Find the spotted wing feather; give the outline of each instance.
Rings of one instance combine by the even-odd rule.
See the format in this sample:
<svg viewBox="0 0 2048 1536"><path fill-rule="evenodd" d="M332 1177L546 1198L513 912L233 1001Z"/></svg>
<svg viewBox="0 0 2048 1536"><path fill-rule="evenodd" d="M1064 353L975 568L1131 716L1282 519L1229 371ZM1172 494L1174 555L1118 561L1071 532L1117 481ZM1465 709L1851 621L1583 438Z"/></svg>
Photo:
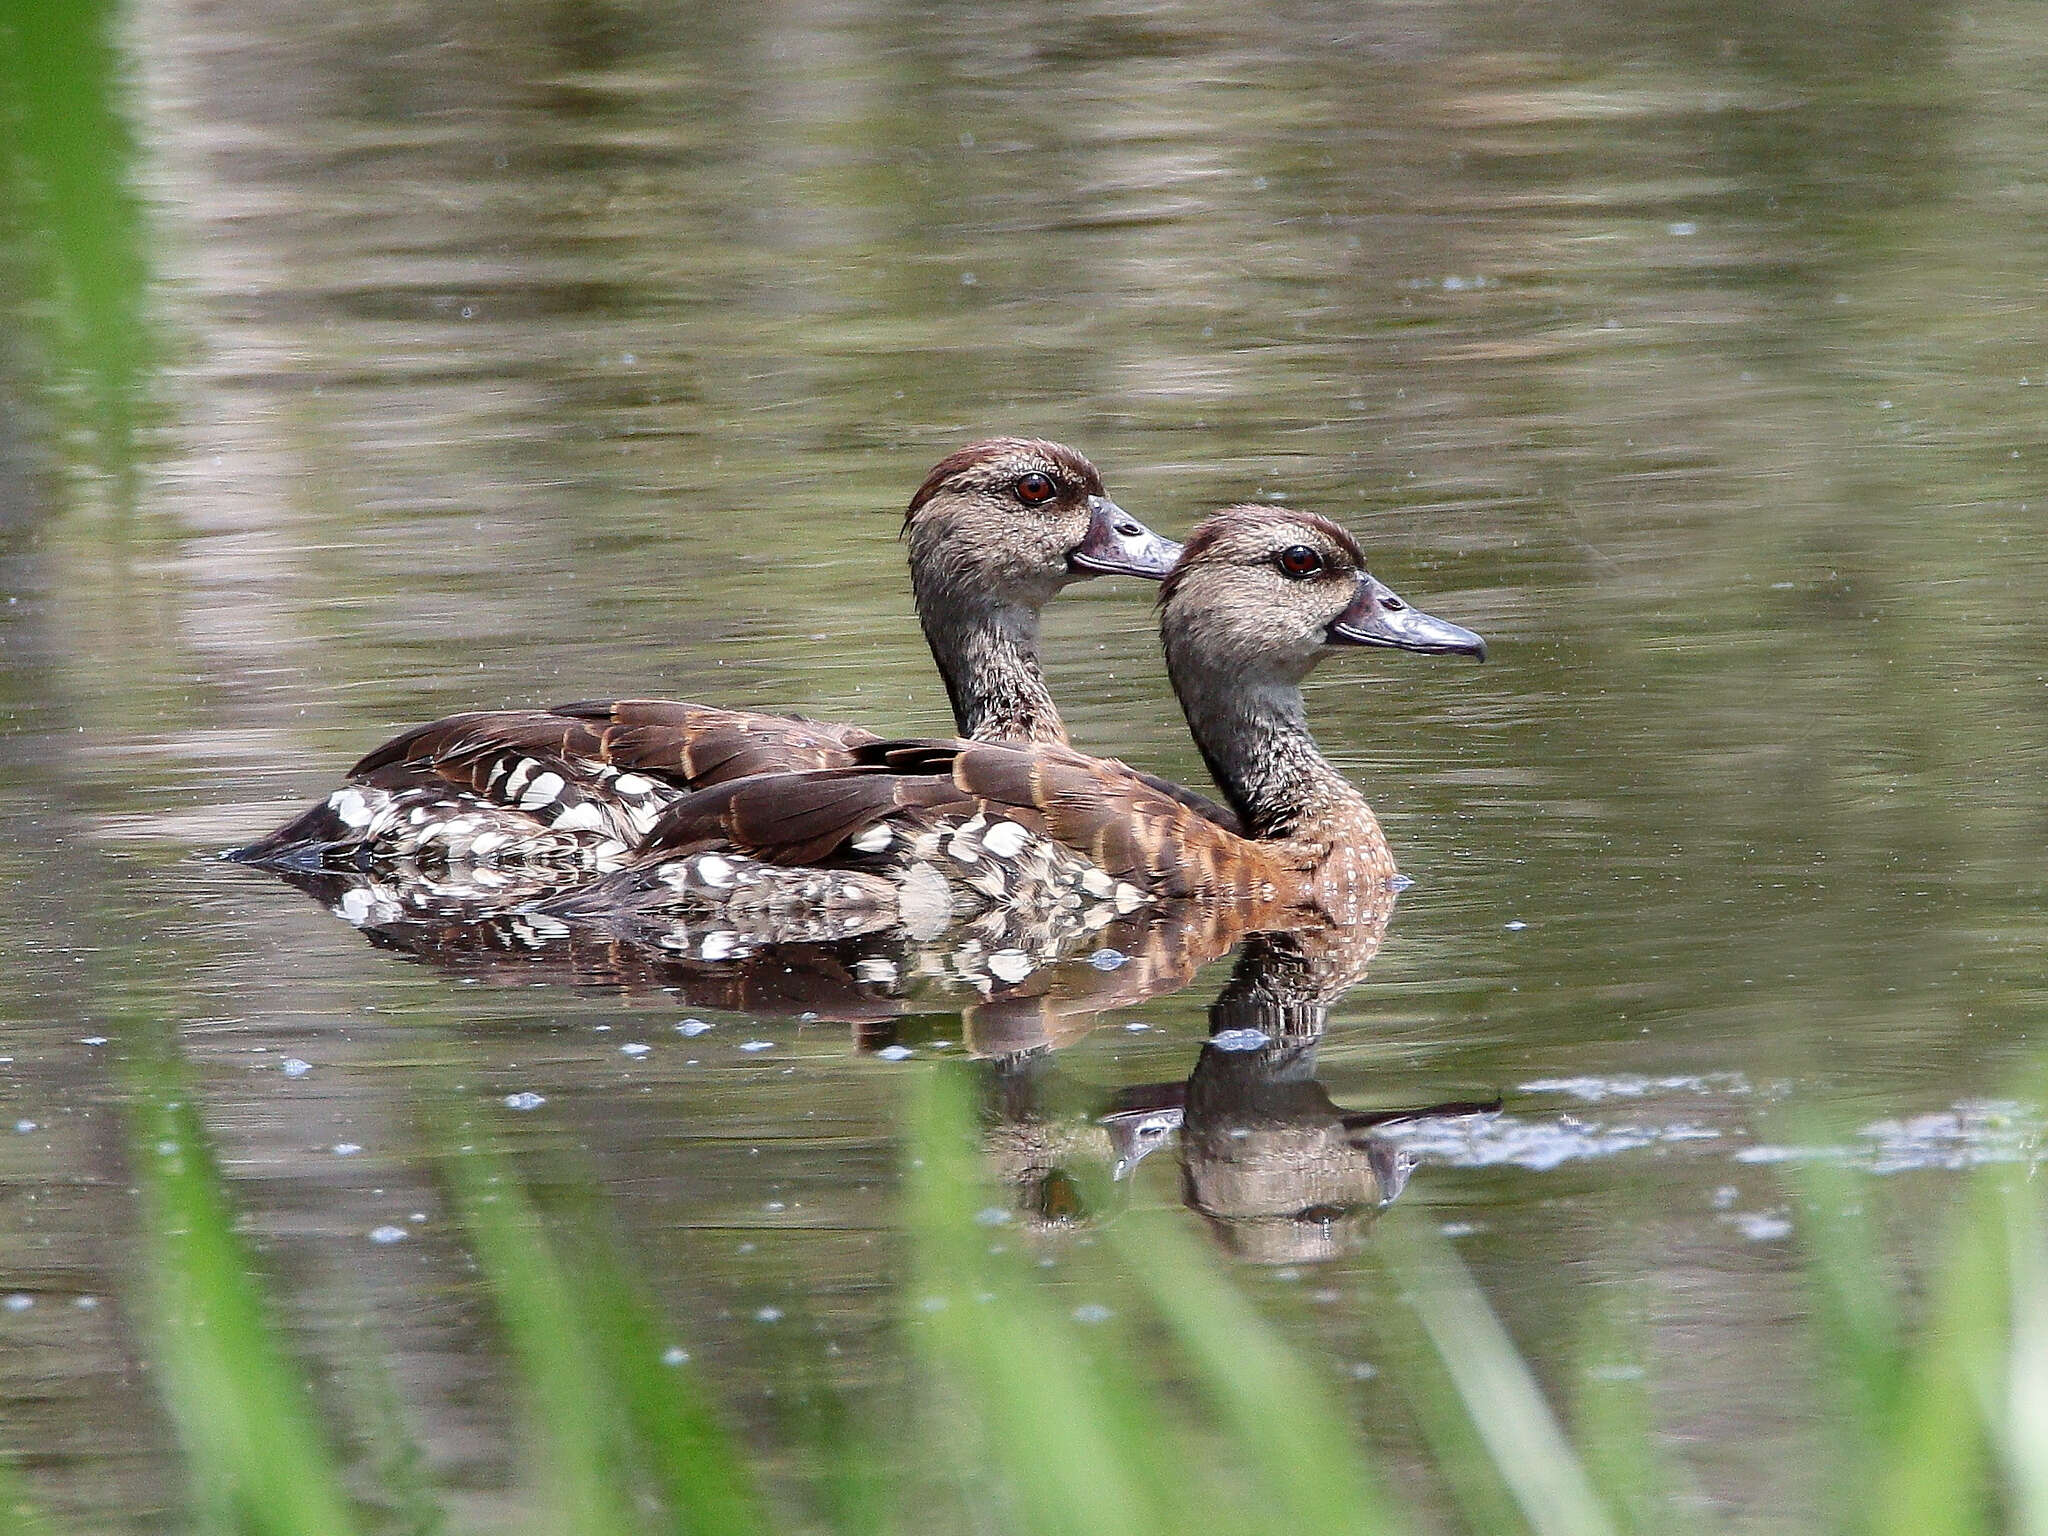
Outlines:
<svg viewBox="0 0 2048 1536"><path fill-rule="evenodd" d="M602 847L635 847L664 806L689 791L764 773L832 769L853 764L858 750L879 738L858 727L673 701L584 701L549 710L474 712L446 717L395 735L353 766L347 784L368 794L366 812L350 821L332 796L234 856L249 862L286 864L411 855L429 834L440 834L438 854L463 857L479 836L506 858L554 857L595 840Z"/></svg>
<svg viewBox="0 0 2048 1536"><path fill-rule="evenodd" d="M872 743L858 749L858 766L816 773L768 775L697 792L671 806L643 846L649 856L669 855L719 841L774 863L807 863L830 857L859 832L882 820L980 814L1012 820L1086 856L1109 874L1147 891L1174 897L1252 894L1267 875L1265 853L1221 822L1114 760L1091 758L1058 746L922 741Z"/></svg>
<svg viewBox="0 0 2048 1536"><path fill-rule="evenodd" d="M1114 759L1091 758L1057 746L1010 748L975 745L959 750L952 776L965 787L1001 803L1035 809L1047 835L1084 854L1112 876L1168 897L1253 895L1268 879L1268 853L1197 808Z"/></svg>
<svg viewBox="0 0 2048 1536"><path fill-rule="evenodd" d="M945 778L935 775L904 775L865 767L790 774L769 774L723 784L686 796L668 809L642 845L645 857L670 857L717 841L771 862L795 865L823 860L866 827L910 809L933 810L952 802L964 809L972 803Z"/></svg>

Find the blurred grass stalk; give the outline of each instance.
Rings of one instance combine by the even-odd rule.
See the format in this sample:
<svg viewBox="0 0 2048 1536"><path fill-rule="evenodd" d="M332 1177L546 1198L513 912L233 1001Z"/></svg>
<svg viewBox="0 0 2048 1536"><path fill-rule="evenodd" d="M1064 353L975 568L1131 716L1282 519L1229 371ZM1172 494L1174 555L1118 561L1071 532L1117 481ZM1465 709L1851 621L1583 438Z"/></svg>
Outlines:
<svg viewBox="0 0 2048 1536"><path fill-rule="evenodd" d="M215 1161L188 1098L167 1078L148 1094L136 1111L135 1151L149 1248L150 1338L163 1393L183 1446L200 1529L265 1536L341 1536L355 1529L335 1462L314 1418L303 1372L286 1359L264 1315L264 1297L250 1255L234 1229L233 1215Z"/></svg>
<svg viewBox="0 0 2048 1536"><path fill-rule="evenodd" d="M450 1193L495 1302L527 1396L530 1423L556 1496L543 1530L563 1536L606 1536L649 1528L640 1513L676 1535L753 1536L770 1530L739 1445L719 1421L615 1253L587 1218L570 1262L504 1159L470 1128L463 1128L444 1159Z"/></svg>
<svg viewBox="0 0 2048 1536"><path fill-rule="evenodd" d="M1401 1529L1384 1509L1328 1380L1295 1355L1227 1281L1214 1258L1166 1223L1126 1220L1114 1228L1113 1263L1071 1265L1102 1298L1064 1309L1041 1280L1004 1207L991 1203L976 1157L962 1080L951 1073L922 1074L912 1109L907 1204L913 1247L910 1328L942 1396L937 1428L963 1482L983 1494L1003 1528L1065 1536L1128 1536L1196 1530L1375 1533ZM1148 1380L1169 1351L1184 1365L1189 1394L1206 1413Z"/></svg>
<svg viewBox="0 0 2048 1536"><path fill-rule="evenodd" d="M924 1358L949 1391L945 1428L962 1476L990 1481L1005 1529L1092 1536L1189 1527L1243 1531L1391 1531L1409 1523L1387 1505L1326 1373L1277 1338L1216 1260L1176 1223L1130 1215L1104 1233L1103 1254L1069 1253L1062 1284L1098 1298L1063 1311L977 1175L964 1100L942 1074L930 1075L913 1107L909 1212L916 1259L909 1310ZM1829 1522L1844 1531L1963 1536L2009 1531L2048 1536L2048 1244L2040 1188L2022 1169L1987 1168L1970 1183L1924 1302L1882 1258L1863 1213L1886 1185L1816 1158L1794 1163L1810 1236L1806 1265L1816 1294L1818 1402L1846 1422ZM1408 1398L1469 1529L1574 1536L1708 1528L1657 1437L1648 1390L1629 1388L1630 1412L1609 1405L1569 1437L1498 1318L1446 1243L1410 1212L1394 1211L1375 1233L1372 1250L1394 1293L1375 1318L1398 1387Z"/></svg>
<svg viewBox="0 0 2048 1536"><path fill-rule="evenodd" d="M1870 1207L1882 1181L1856 1177L1824 1156L1794 1162L1790 1178L1803 1203L1805 1264L1821 1346L1822 1399L1839 1410L1840 1443L1832 1467L1841 1506L1858 1514L1843 1526L1893 1536L1982 1536L2007 1531L2048 1536L2048 1264L2042 1195L2032 1169L1989 1168L1977 1174L1958 1202L1918 1306L1905 1306L1911 1288L1886 1257ZM1908 1326L1908 1310L1920 1313L1917 1329Z"/></svg>
<svg viewBox="0 0 2048 1536"><path fill-rule="evenodd" d="M26 239L39 290L12 322L28 321L51 355L53 376L75 382L88 402L84 416L96 436L102 471L125 480L133 470L133 437L143 385L155 355L145 318L148 275L141 200L135 188L135 140L122 111L125 80L113 34L124 11L118 0L0 0L0 199L13 206L0 210L0 230L13 225Z"/></svg>
<svg viewBox="0 0 2048 1536"><path fill-rule="evenodd" d="M586 1231L570 1259L490 1143L462 1126L443 1137L445 1182L519 1370L539 1466L552 1497L535 1528L552 1536L613 1536L652 1529L709 1536L758 1536L769 1529L739 1447L665 1341L660 1323L606 1242ZM316 1423L308 1372L290 1361L267 1317L259 1269L238 1233L224 1180L185 1091L179 1066L147 1031L130 1034L135 1140L151 1285L150 1342L188 1467L197 1529L265 1536L327 1536L371 1528L345 1492L329 1432ZM439 1529L446 1517L417 1487L368 1490L381 1504L403 1510L408 1529ZM424 1461L416 1445L390 1443L404 1431L388 1414L379 1434L392 1462L415 1469Z"/></svg>
<svg viewBox="0 0 2048 1536"><path fill-rule="evenodd" d="M928 1432L827 1413L842 1467L885 1461L885 1476L907 1486L909 1445L938 1447L973 1525L1030 1536L1142 1536L1190 1530L1374 1535L1416 1527L1385 1493L1330 1372L1266 1323L1215 1254L1169 1216L1141 1213L1116 1221L1047 1280L1032 1239L988 1194L960 1077L920 1073L909 1108L907 1324L935 1411ZM2048 1535L2048 1246L2039 1187L2005 1168L1975 1178L1922 1307L1882 1259L1865 1207L1882 1185L1816 1159L1796 1164L1816 1307L1820 1400L1843 1419L1832 1524L1845 1531ZM487 1138L449 1118L442 1162L448 1194L498 1313L527 1405L537 1461L552 1495L533 1528L571 1536L660 1531L752 1536L785 1526L762 1505L741 1443L725 1428L590 1209L544 1216ZM190 1474L195 1529L272 1536L318 1536L389 1526L344 1488L334 1432L316 1421L308 1373L289 1358L267 1316L263 1285L172 1055L132 1068L136 1157L152 1289L149 1341ZM1392 1293L1374 1306L1390 1379L1410 1400L1466 1530L1553 1533L1702 1529L1706 1519L1674 1508L1650 1412L1604 1413L1574 1442L1463 1266L1424 1222L1388 1220L1373 1241ZM889 1489L827 1512L825 1529L923 1530L928 1522ZM0 1531L51 1529L0 1467ZM399 1499L412 1530L440 1525L414 1488Z"/></svg>

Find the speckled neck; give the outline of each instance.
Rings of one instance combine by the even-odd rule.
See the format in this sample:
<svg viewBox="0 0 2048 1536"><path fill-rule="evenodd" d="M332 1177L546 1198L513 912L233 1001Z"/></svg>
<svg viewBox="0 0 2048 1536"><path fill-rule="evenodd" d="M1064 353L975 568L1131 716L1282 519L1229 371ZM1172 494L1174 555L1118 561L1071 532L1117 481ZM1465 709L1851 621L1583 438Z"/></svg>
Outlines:
<svg viewBox="0 0 2048 1536"><path fill-rule="evenodd" d="M1321 755L1309 730L1299 686L1287 681L1268 679L1247 686L1214 676L1169 648L1169 672L1196 743L1216 782L1256 839L1320 838L1370 813L1363 796Z"/></svg>
<svg viewBox="0 0 2048 1536"><path fill-rule="evenodd" d="M959 732L976 741L1066 744L1068 738L1044 676L1039 653L1039 613L1035 608L954 593L913 579L920 619L936 664L946 686Z"/></svg>

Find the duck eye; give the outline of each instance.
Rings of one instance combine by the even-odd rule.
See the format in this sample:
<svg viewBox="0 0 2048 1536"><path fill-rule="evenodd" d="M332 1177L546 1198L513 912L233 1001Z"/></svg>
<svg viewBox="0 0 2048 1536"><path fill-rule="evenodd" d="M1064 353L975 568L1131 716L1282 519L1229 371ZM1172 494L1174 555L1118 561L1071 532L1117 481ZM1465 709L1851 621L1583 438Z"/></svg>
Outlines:
<svg viewBox="0 0 2048 1536"><path fill-rule="evenodd" d="M1317 574L1324 568L1324 559L1318 551L1306 545L1296 545L1281 551L1277 558L1278 569L1291 578L1300 579Z"/></svg>
<svg viewBox="0 0 2048 1536"><path fill-rule="evenodd" d="M1039 472L1030 472L1017 479L1013 488L1019 500L1028 505L1040 505L1055 498L1058 493L1058 485L1050 476Z"/></svg>

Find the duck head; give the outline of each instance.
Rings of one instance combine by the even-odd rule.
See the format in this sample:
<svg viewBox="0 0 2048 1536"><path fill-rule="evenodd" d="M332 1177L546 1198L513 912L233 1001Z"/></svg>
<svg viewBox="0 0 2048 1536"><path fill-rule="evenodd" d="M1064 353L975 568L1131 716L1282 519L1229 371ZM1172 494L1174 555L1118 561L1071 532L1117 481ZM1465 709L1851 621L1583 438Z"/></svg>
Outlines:
<svg viewBox="0 0 2048 1536"><path fill-rule="evenodd" d="M1318 514L1267 506L1238 505L1214 513L1191 534L1161 593L1162 631L1169 655L1204 673L1246 683L1298 684L1324 656L1341 647L1379 646L1432 654L1465 654L1484 660L1486 644L1477 634L1416 609L1367 572L1361 547L1347 531Z"/></svg>
<svg viewBox="0 0 2048 1536"><path fill-rule="evenodd" d="M1126 575L1162 580L1180 553L1180 546L1155 534L1108 498L1097 468L1074 449L1040 439L997 438L968 445L937 463L911 500L904 519L914 583L922 606L1040 608L1069 583L1095 575Z"/></svg>

